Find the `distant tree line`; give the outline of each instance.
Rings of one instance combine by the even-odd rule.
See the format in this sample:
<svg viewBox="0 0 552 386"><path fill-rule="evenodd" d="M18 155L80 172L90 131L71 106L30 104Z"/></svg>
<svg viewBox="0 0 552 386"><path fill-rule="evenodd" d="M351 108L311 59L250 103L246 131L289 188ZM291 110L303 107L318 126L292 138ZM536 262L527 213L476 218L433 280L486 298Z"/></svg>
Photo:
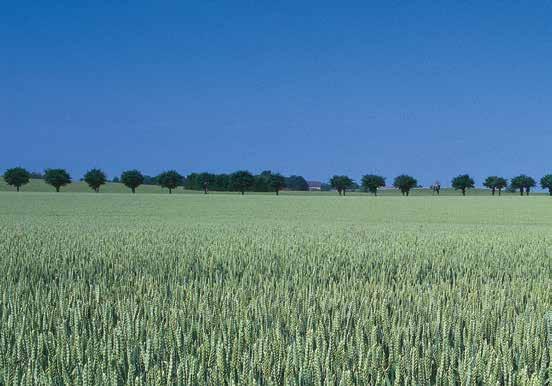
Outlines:
<svg viewBox="0 0 552 386"><path fill-rule="evenodd" d="M255 176L247 170L240 170L230 174L192 173L184 177L174 170L165 171L154 177L143 175L139 170L133 169L124 171L120 177L113 178L112 182L120 182L130 189L133 194L140 185L158 185L167 189L171 193L175 189L181 186L185 189L202 191L206 194L210 191L230 191L239 192L243 195L246 191L265 192L274 192L277 196L281 190L305 191L309 190L309 186L304 177L296 175L286 176L266 170ZM72 182L71 175L64 169L46 169L44 173L30 172L20 166L5 171L3 178L7 184L15 187L17 192L33 178L42 179L58 192L64 186ZM322 184L321 190L329 190L334 189L340 195L346 195L346 191L361 190L377 195L378 190L386 186L386 180L383 176L372 174L362 176L360 185L347 175L334 175L327 184ZM512 192L519 191L520 195L529 195L532 188L536 187L537 183L535 179L523 174L509 180L499 176L489 176L484 180L483 185L490 190L492 195L501 195L502 191L506 189ZM107 176L102 170L95 168L86 172L82 179L95 192L99 192L101 186L108 182ZM394 178L392 186L400 191L404 196L408 196L411 190L418 186L417 180L411 176L403 174ZM467 173L454 177L451 181L451 187L465 195L468 190L475 187L475 182ZM543 189L547 189L552 197L552 174L547 174L540 179L540 185ZM439 194L441 184L435 183L432 187L433 191Z"/></svg>
<svg viewBox="0 0 552 386"><path fill-rule="evenodd" d="M229 174L193 173L185 177L174 170L165 171L154 177L143 175L139 170L134 169L125 171L118 177L114 177L112 182L123 183L133 194L140 185L158 185L169 190L169 195L175 189L181 186L185 189L200 190L207 194L210 190L217 191L235 191L245 195L245 191L274 192L277 196L282 189L304 191L309 189L307 181L301 176L294 175L287 177L271 171L264 171L258 175L254 175L248 171L242 170ZM23 168L17 167L6 170L3 176L6 183L15 187L18 192L22 186L30 182L32 178L42 179L48 184L54 187L57 193L62 187L72 183L72 178L65 169L47 169L42 173L30 172ZM86 172L81 180L87 183L94 192L99 192L102 185L105 185L108 181L106 174L100 169L95 168Z"/></svg>
<svg viewBox="0 0 552 386"><path fill-rule="evenodd" d="M254 175L247 171L240 171L230 174L192 173L185 178L183 185L185 189L194 190L203 190L206 194L209 190L216 191L238 191L244 193L245 191L268 192L275 192L276 194L284 188L291 190L305 191L309 189L307 182L303 177L294 175L285 177L278 173L274 173L268 170L262 172L258 175Z"/></svg>

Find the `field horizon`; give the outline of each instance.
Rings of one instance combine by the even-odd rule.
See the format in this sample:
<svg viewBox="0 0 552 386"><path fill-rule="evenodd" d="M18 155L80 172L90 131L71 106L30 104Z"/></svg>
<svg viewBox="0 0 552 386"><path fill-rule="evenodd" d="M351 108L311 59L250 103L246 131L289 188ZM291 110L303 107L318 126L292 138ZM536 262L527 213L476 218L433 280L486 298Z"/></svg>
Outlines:
<svg viewBox="0 0 552 386"><path fill-rule="evenodd" d="M56 193L55 188L47 184L42 179L31 179L29 184L21 186L20 193L29 192L51 192ZM90 193L97 194L83 181L75 181L70 184L61 188L60 193ZM100 188L99 194L108 193L119 193L117 194L131 193L130 189L125 186L121 183L108 182ZM337 196L337 191L296 191L282 190L279 195ZM162 187L158 185L141 185L136 190L136 194L169 194L168 189ZM486 188L477 187L469 190L465 196L491 196L491 190ZM386 187L378 190L378 196L402 196L398 189ZM433 196L432 190L428 188L415 188L410 191L410 196ZM461 191L448 187L442 187L440 194L442 196L462 196ZM16 188L9 185L0 176L0 192L16 192ZM178 187L171 192L174 194L203 194L203 191L195 190L189 190ZM348 191L345 196L374 196L371 193L359 191ZM275 195L275 192L261 192L247 191L245 195ZM223 191L209 191L210 194L220 194L239 195L239 192ZM506 196L520 196L519 192L513 192L503 191L501 195ZM530 195L549 195L549 193L541 190L532 191Z"/></svg>

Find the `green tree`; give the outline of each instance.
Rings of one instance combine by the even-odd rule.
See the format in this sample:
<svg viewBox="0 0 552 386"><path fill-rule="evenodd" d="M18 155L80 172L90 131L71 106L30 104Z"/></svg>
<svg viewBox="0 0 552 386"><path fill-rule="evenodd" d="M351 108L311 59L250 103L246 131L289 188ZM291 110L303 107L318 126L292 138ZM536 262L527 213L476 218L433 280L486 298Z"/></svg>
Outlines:
<svg viewBox="0 0 552 386"><path fill-rule="evenodd" d="M71 183L71 178L68 172L64 169L46 169L44 173L44 179L46 183L51 185L56 188L56 192L59 192L61 187Z"/></svg>
<svg viewBox="0 0 552 386"><path fill-rule="evenodd" d="M254 177L255 180L253 190L257 192L267 192L272 190L270 183L272 173L270 170L266 170L255 176Z"/></svg>
<svg viewBox="0 0 552 386"><path fill-rule="evenodd" d="M230 178L228 174L218 174L214 176L213 186L215 186L211 189L218 191L228 191L229 189L229 184Z"/></svg>
<svg viewBox="0 0 552 386"><path fill-rule="evenodd" d="M463 174L465 175L460 175L453 178L451 183L453 188L457 190L461 190L462 191L462 195L465 196L466 192L466 190L470 188L474 188L475 184L473 179L467 174Z"/></svg>
<svg viewBox="0 0 552 386"><path fill-rule="evenodd" d="M544 189L548 189L550 195L552 196L552 174L548 174L544 176L543 176L540 181L541 187Z"/></svg>
<svg viewBox="0 0 552 386"><path fill-rule="evenodd" d="M519 189L520 193L522 196L525 189L526 195L529 195L530 191L532 187L536 186L536 181L531 177L523 174L512 178L511 183L511 187L515 190Z"/></svg>
<svg viewBox="0 0 552 386"><path fill-rule="evenodd" d="M497 176L488 176L482 185L492 190L492 195L494 196L496 191L498 190L499 196L501 195L501 191L506 187L507 187L508 183L507 179Z"/></svg>
<svg viewBox="0 0 552 386"><path fill-rule="evenodd" d="M362 178L362 185L365 191L368 191L372 193L373 193L375 197L377 194L377 189L380 187L384 187L385 185L385 178L381 176L368 174L369 175L364 175Z"/></svg>
<svg viewBox="0 0 552 386"><path fill-rule="evenodd" d="M304 177L296 175L291 175L293 176L286 177L286 186L289 190L296 191L308 191L309 189L308 184Z"/></svg>
<svg viewBox="0 0 552 386"><path fill-rule="evenodd" d="M160 186L168 189L170 194L172 193L172 189L174 189L181 185L182 185L183 177L179 173L174 170L169 171L165 171L158 176L157 175L156 180Z"/></svg>
<svg viewBox="0 0 552 386"><path fill-rule="evenodd" d="M100 186L105 184L107 180L105 173L102 170L98 169L90 169L84 176L84 180L89 186L91 188L97 193L99 190Z"/></svg>
<svg viewBox="0 0 552 386"><path fill-rule="evenodd" d="M7 184L16 187L17 192L20 192L20 187L26 184L30 181L31 175L27 170L21 167L17 167L6 170L3 176L4 179Z"/></svg>
<svg viewBox="0 0 552 386"><path fill-rule="evenodd" d="M527 176L525 180L524 187L526 192L526 196L530 194L531 187L532 188L536 186L536 181L531 177Z"/></svg>
<svg viewBox="0 0 552 386"><path fill-rule="evenodd" d="M394 180L393 186L401 191L402 195L404 195L408 196L411 189L415 188L417 185L417 180L411 176L402 174L396 177Z"/></svg>
<svg viewBox="0 0 552 386"><path fill-rule="evenodd" d="M140 171L134 169L132 170L128 170L123 172L120 179L122 183L126 186L131 189L132 193L135 193L135 189L139 186L144 182L144 177Z"/></svg>
<svg viewBox="0 0 552 386"><path fill-rule="evenodd" d="M334 175L329 181L331 186L336 189L339 195L344 195L346 194L346 190L349 189L354 186L354 182L350 177L343 175Z"/></svg>
<svg viewBox="0 0 552 386"><path fill-rule="evenodd" d="M230 179L230 185L232 190L241 192L242 196L246 192L244 191L249 190L253 187L255 180L252 174L249 171L241 170L235 172L231 174Z"/></svg>
<svg viewBox="0 0 552 386"><path fill-rule="evenodd" d="M286 187L285 179L281 174L277 173L275 174L271 174L269 183L271 188L276 192L276 195L279 195L279 191Z"/></svg>

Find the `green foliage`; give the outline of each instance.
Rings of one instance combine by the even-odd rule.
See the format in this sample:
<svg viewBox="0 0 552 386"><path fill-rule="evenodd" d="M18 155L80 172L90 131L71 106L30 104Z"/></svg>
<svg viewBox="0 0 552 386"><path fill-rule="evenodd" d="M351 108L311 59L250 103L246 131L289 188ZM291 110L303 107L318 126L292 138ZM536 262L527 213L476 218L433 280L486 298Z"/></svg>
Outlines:
<svg viewBox="0 0 552 386"><path fill-rule="evenodd" d="M265 171L261 172L261 174L254 176L255 181L252 190L258 192L267 192L272 191L272 189L270 185L270 180L272 173L269 169Z"/></svg>
<svg viewBox="0 0 552 386"><path fill-rule="evenodd" d="M158 195L103 195L37 194L0 194L0 362L0 385L342 385L546 385L550 377L550 246L552 242L552 207L547 196L528 200L493 200L488 197L402 200L383 197L377 200L343 200L336 197L295 196L283 200L264 194L243 201L232 195L190 195L181 200L162 200Z"/></svg>
<svg viewBox="0 0 552 386"><path fill-rule="evenodd" d="M287 189L294 191L308 191L309 189L308 184L304 177L296 175L292 175L290 176L285 178L285 182Z"/></svg>
<svg viewBox="0 0 552 386"><path fill-rule="evenodd" d="M547 189L549 190L549 194L552 195L552 174L548 174L544 176L543 176L540 181L541 186L543 189Z"/></svg>
<svg viewBox="0 0 552 386"><path fill-rule="evenodd" d="M21 186L22 186L30 182L31 174L27 170L21 167L14 167L16 168L7 169L4 174L3 177L6 183L17 188L15 189L19 192Z"/></svg>
<svg viewBox="0 0 552 386"><path fill-rule="evenodd" d="M465 195L467 189L474 188L475 185L474 181L468 174L464 174L453 178L451 182L452 187L457 190L461 190L463 196L464 195Z"/></svg>
<svg viewBox="0 0 552 386"><path fill-rule="evenodd" d="M144 182L144 177L141 172L135 169L131 170L128 170L123 172L120 179L122 183L126 186L131 189L132 193L135 193L135 189L139 186Z"/></svg>
<svg viewBox="0 0 552 386"><path fill-rule="evenodd" d="M512 189L517 190L519 190L521 196L522 194L523 196L524 189L527 195L529 195L531 188L536 186L536 182L532 177L522 174L511 179L511 185Z"/></svg>
<svg viewBox="0 0 552 386"><path fill-rule="evenodd" d="M281 174L277 173L275 174L271 174L270 177L269 183L272 190L276 192L276 195L278 195L280 190L281 190L286 187L286 184L285 179Z"/></svg>
<svg viewBox="0 0 552 386"><path fill-rule="evenodd" d="M100 186L106 184L107 180L105 173L102 170L98 169L90 169L84 176L84 180L95 192L99 192L99 190Z"/></svg>
<svg viewBox="0 0 552 386"><path fill-rule="evenodd" d="M209 190L221 192L226 191L242 191L231 184L231 175L225 174L197 173L191 173L186 178L184 182L185 189L192 190ZM265 192L276 191L275 187L272 180L273 173L267 169L254 177L253 185L245 189L257 192ZM284 184L280 186L279 190L286 186L289 190L298 191L308 191L308 186L306 180L300 176L292 176L288 177L284 177Z"/></svg>
<svg viewBox="0 0 552 386"><path fill-rule="evenodd" d="M354 181L349 177L344 175L334 175L329 181L331 186L335 189L336 189L339 195L345 195L347 189L351 189L354 185Z"/></svg>
<svg viewBox="0 0 552 386"><path fill-rule="evenodd" d="M161 187L169 189L169 194L171 194L173 189L177 188L177 187L182 185L183 177L179 173L174 170L169 170L171 171L166 171L160 174L156 179L158 183Z"/></svg>
<svg viewBox="0 0 552 386"><path fill-rule="evenodd" d="M184 185L185 189L192 190L203 190L207 191L207 189L215 191L230 191L230 176L227 174L196 173L191 173L185 178Z"/></svg>
<svg viewBox="0 0 552 386"><path fill-rule="evenodd" d="M401 191L402 194L408 196L411 189L415 188L418 184L417 180L413 177L408 175L403 174L396 177L394 180L393 186Z"/></svg>
<svg viewBox="0 0 552 386"><path fill-rule="evenodd" d="M232 173L230 176L230 186L231 190L241 192L242 196L247 190L249 190L253 187L255 180L253 176L250 172L243 170Z"/></svg>
<svg viewBox="0 0 552 386"><path fill-rule="evenodd" d="M363 187L365 191L369 191L375 195L377 195L377 189L380 187L384 187L385 185L385 178L381 176L369 174L362 176L362 187Z"/></svg>
<svg viewBox="0 0 552 386"><path fill-rule="evenodd" d="M487 177L483 184L487 188L491 189L492 195L495 195L496 189L497 191L498 189L499 195L501 195L501 191L508 186L508 180L502 177L496 176L490 176L488 177Z"/></svg>
<svg viewBox="0 0 552 386"><path fill-rule="evenodd" d="M46 183L53 186L56 190L56 192L59 192L61 187L71 183L71 178L68 172L64 169L46 169L44 173L44 179Z"/></svg>

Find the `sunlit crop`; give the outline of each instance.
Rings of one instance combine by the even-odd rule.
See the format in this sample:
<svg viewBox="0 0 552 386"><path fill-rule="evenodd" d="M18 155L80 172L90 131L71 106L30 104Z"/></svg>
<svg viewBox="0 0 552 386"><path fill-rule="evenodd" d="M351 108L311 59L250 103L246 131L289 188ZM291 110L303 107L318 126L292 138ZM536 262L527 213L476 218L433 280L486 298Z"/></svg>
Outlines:
<svg viewBox="0 0 552 386"><path fill-rule="evenodd" d="M141 385L149 384L224 385L344 385L401 384L437 385L544 384L551 379L552 329L552 202L546 198L411 198L146 195L28 194L2 193L0 202L0 385L32 384Z"/></svg>

